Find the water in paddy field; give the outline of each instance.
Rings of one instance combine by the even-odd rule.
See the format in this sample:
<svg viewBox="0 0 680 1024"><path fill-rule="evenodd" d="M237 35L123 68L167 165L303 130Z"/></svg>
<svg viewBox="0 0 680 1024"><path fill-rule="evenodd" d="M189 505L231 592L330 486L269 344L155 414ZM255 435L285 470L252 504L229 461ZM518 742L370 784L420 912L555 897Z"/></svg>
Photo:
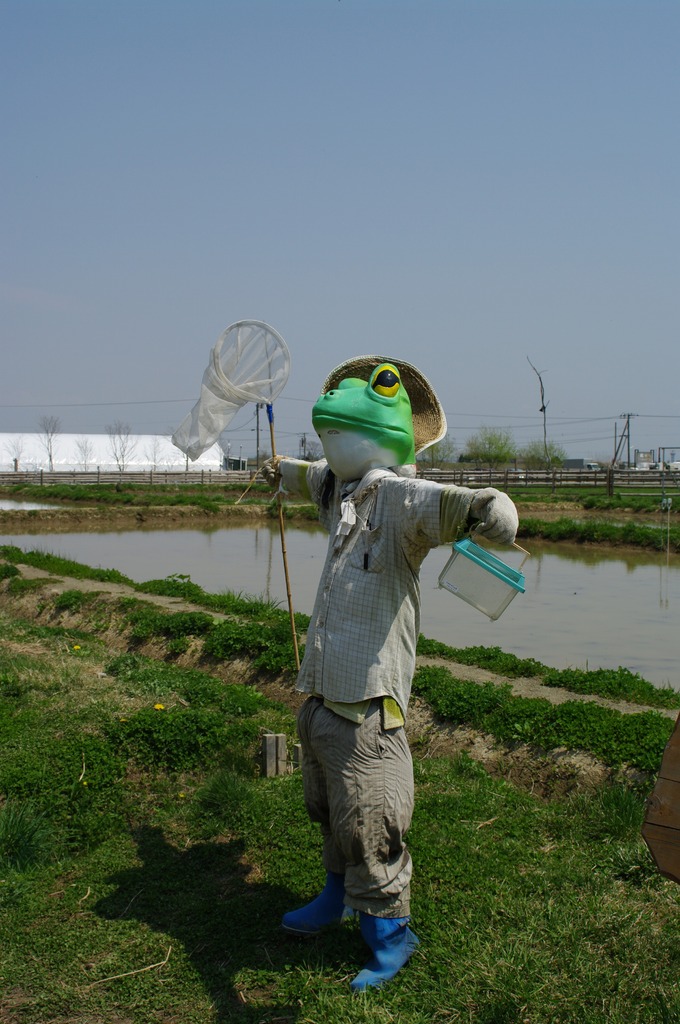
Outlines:
<svg viewBox="0 0 680 1024"><path fill-rule="evenodd" d="M680 687L677 653L680 616L680 557L530 541L531 556L524 566L527 593L518 595L496 622L436 585L438 577L451 552L448 544L429 553L421 571L422 612L421 630L424 635L457 647L487 645L558 668L628 668L657 685ZM0 537L0 543L49 552L92 566L116 569L138 582L183 573L208 592L232 591L275 599L286 608L286 591L278 523L227 526L211 530L177 529L141 529L104 532L8 535ZM316 526L286 525L286 542L294 610L310 614L327 547L327 534ZM499 555L515 565L515 555L498 550Z"/></svg>
<svg viewBox="0 0 680 1024"><path fill-rule="evenodd" d="M28 502L18 502L14 500L8 500L0 499L0 510L5 510L18 509L26 511L50 509L61 507L59 505L55 504Z"/></svg>

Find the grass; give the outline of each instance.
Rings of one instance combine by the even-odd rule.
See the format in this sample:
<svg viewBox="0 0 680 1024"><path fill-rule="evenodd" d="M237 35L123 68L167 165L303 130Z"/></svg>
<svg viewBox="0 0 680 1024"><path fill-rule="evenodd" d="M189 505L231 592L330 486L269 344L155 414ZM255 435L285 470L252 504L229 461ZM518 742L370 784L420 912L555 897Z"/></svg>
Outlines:
<svg viewBox="0 0 680 1024"><path fill-rule="evenodd" d="M278 1024L374 1022L503 1024L642 1024L680 1020L680 887L658 875L640 836L645 794L620 784L547 801L488 774L470 757L415 757L416 807L408 841L415 863L413 926L422 942L410 965L384 991L351 998L347 983L368 956L355 924L339 926L312 943L289 939L277 929L281 913L315 895L322 883L321 838L304 811L299 774L265 780L257 771L258 740L265 729L294 737L294 715L251 686L230 679L228 661L214 674L219 657L197 659L202 668L183 666L162 646L184 636L202 644L213 616L163 617L141 641L131 636L138 601L127 601L118 612L124 631L98 596L69 590L41 601L38 619L19 619L16 607L0 612L0 1018L10 1024L146 1024L150 1022ZM628 715L564 722L546 717L545 701L520 701L505 688L461 683L443 669L419 675L415 686L442 714L513 738L561 741L557 729L571 727L577 744L590 731L612 764L622 757L622 718L638 724L630 749L648 751L659 716ZM255 602L250 622L277 624L277 610ZM239 597L240 614L248 622L248 601ZM190 580L166 581L188 593ZM495 650L487 658L499 665L507 656ZM530 667L505 660L507 672ZM650 768L658 766L658 744Z"/></svg>
<svg viewBox="0 0 680 1024"><path fill-rule="evenodd" d="M211 483L189 480L185 483L169 485L126 482L124 478L116 484L54 484L47 487L28 483L11 484L0 488L0 496L10 499L44 501L47 495L50 501L57 503L118 506L129 504L142 506L196 504L203 499L223 504L240 499L246 487L242 482ZM659 512L659 494L628 493L626 489L619 489L610 497L602 489L565 483L553 491L550 485L542 486L510 485L509 492L516 500L526 504L537 502L551 504L568 502L583 508L607 511L633 511L643 513ZM271 488L259 479L249 485L247 498L267 503L271 496ZM667 480L667 491L673 495L679 489Z"/></svg>
<svg viewBox="0 0 680 1024"><path fill-rule="evenodd" d="M255 725L294 733L292 716L250 688L226 684L203 673L131 654L112 656L93 638L66 655L61 633L4 618L3 630L9 644L27 649L19 664L5 655L1 672L16 683L3 689L3 719L11 735L23 737L26 756L23 773L8 773L12 758L4 742L0 747L0 789L11 796L0 821L32 793L22 823L12 826L30 856L4 864L0 893L0 1020L28 1024L144 1024L161 1019L189 1024L321 1022L432 1022L645 1022L677 1019L680 933L678 889L655 872L639 836L643 807L640 795L619 786L545 803L488 774L468 756L415 761L417 800L409 842L415 866L413 925L422 943L412 962L386 990L352 998L347 983L368 957L355 923L336 927L313 943L290 939L277 929L281 913L315 894L321 884L320 837L304 813L299 774L264 780L254 771ZM98 782L120 812L98 836L80 832L68 846L30 839L46 827L53 837L72 831L71 808L55 797L55 775L36 770L46 751L59 751L67 722L76 717L81 743L88 735L119 762L117 771ZM193 708L217 713L234 728L230 739L191 765L167 763L178 734L159 730L157 747L135 739L129 748L120 747L119 720L165 722L171 705L179 716ZM78 783L82 759L63 758L71 785ZM95 785L94 745L84 755L85 779ZM241 735L241 756L234 758L234 744ZM21 782L34 764L29 788ZM30 756L37 735L43 745Z"/></svg>
<svg viewBox="0 0 680 1024"><path fill-rule="evenodd" d="M191 506L208 507L217 511L220 506L232 503L240 498L246 486L242 483L227 483L218 485L194 483L175 485L156 484L152 485L122 482L114 484L57 484L47 487L30 484L18 484L0 489L3 497L19 500L45 501L75 505L133 506L138 507L163 506ZM272 490L262 482L255 482L248 492L251 501L255 498L260 501L269 499Z"/></svg>
<svg viewBox="0 0 680 1024"><path fill-rule="evenodd" d="M48 487L21 483L0 488L0 496L11 500L44 502L67 507L87 506L91 507L148 509L174 507L195 507L210 515L220 515L236 504L261 506L264 514L270 517L278 518L278 507L271 490L262 480L252 483L245 494L246 485L242 482L218 484L189 482L177 485L125 483L107 484L55 484ZM285 516L317 521L318 511L315 505L288 499L284 507Z"/></svg>
<svg viewBox="0 0 680 1024"><path fill-rule="evenodd" d="M611 496L587 494L581 496L580 503L583 508L609 512L614 511L628 511L650 515L659 514L659 495L627 494L621 491ZM670 492L676 492L678 487L667 487Z"/></svg>
<svg viewBox="0 0 680 1024"><path fill-rule="evenodd" d="M456 648L420 635L416 649L419 655L441 658L467 665L474 665L510 678L529 677L539 677L546 686L563 688L577 694L588 694L660 708L680 708L680 692L668 686L658 687L626 668L585 670L569 668L559 670L546 666L532 658L520 658L497 647L473 646L465 648Z"/></svg>
<svg viewBox="0 0 680 1024"><path fill-rule="evenodd" d="M524 538L538 538L554 541L569 541L577 543L610 544L616 546L624 545L659 551L680 551L680 527L674 525L669 529L632 523L620 525L603 520L590 520L586 522L578 522L566 517L562 517L554 521L548 522L538 519L522 519L517 536Z"/></svg>
<svg viewBox="0 0 680 1024"><path fill-rule="evenodd" d="M186 575L176 574L165 579L136 583L114 570L96 569L40 551L25 552L14 546L2 546L0 550L0 579L7 578L10 592L18 597L26 589L43 586L43 580L22 580L17 564L27 564L55 574L74 578L123 583L138 593L180 598L228 620L219 621L209 614L198 612L170 613L133 599L123 599L120 605L133 638L141 642L153 638L164 639L167 654L178 656L190 649L192 638L199 638L205 654L219 660L241 656L251 657L256 669L288 675L294 662L288 615L273 602L247 595L230 593L212 594L205 591ZM658 687L626 668L586 670L569 668L557 670L530 658L520 658L497 647L475 646L456 648L420 635L417 646L418 654L480 667L509 678L528 676L540 678L546 686L664 709L680 708L680 693L670 687ZM92 595L76 590L67 590L54 599L55 611L85 609L92 604ZM306 630L310 617L296 612L295 620L298 637ZM99 612L91 607L90 624L94 623ZM100 616L101 628L106 626L106 616Z"/></svg>
<svg viewBox="0 0 680 1024"><path fill-rule="evenodd" d="M630 492L625 489L618 490L610 497L603 488L595 490L591 487L580 487L576 485L564 484L558 486L554 493L550 487L531 486L531 487L512 485L507 489L513 500L528 508L533 504L555 505L572 504L576 508L606 512L631 512L642 515L660 515L660 493L651 489L649 493ZM677 486L666 486L666 492L670 495L677 495L678 490Z"/></svg>
<svg viewBox="0 0 680 1024"><path fill-rule="evenodd" d="M509 685L499 686L492 683L478 684L455 678L444 666L422 666L417 669L413 685L414 692L425 698L439 717L456 725L468 725L492 735L499 741L528 743L547 751L560 747L585 750L613 768L627 765L645 772L656 772L673 728L672 720L654 711L627 715L606 707L576 700L555 705L544 698L528 698L513 696Z"/></svg>
<svg viewBox="0 0 680 1024"><path fill-rule="evenodd" d="M0 810L0 870L24 872L35 864L46 859L52 838L45 813L41 811L37 811L29 801L16 803L7 801Z"/></svg>
<svg viewBox="0 0 680 1024"><path fill-rule="evenodd" d="M189 482L177 485L127 483L123 482L108 485L58 484L47 487L21 483L0 488L0 496L17 500L36 501L75 506L84 505L117 508L123 507L140 508L191 506L213 515L223 513L236 503L262 506L263 514L273 517L278 516L278 509L270 488L263 481L255 480L245 496L243 483L227 483L221 484ZM512 498L526 507L536 504L547 505L572 505L577 518L579 509L605 513L628 512L651 517L660 513L660 494L627 493L623 488L610 497L602 490L566 484L554 491L549 487L510 486L509 493ZM521 536L544 536L551 539L566 539L582 542L596 541L598 533L582 528L586 525L573 521L568 529L566 516L556 536L551 535L554 524L543 523L526 527L523 516ZM658 549L658 542L653 539L659 528L645 527L640 531L628 528L624 533L606 530L599 533L599 541ZM319 515L315 506L293 498L286 498L284 509L285 517L316 521ZM678 551L680 528L672 527L672 550ZM677 490L669 481L666 491L672 496Z"/></svg>
<svg viewBox="0 0 680 1024"><path fill-rule="evenodd" d="M115 582L133 586L132 581L118 570L95 568L53 555L48 552L38 551L24 552L18 547L11 545L1 545L0 550L0 556L10 568L10 576L12 566L16 567L17 563L33 566L54 574L71 577L75 579L90 579L105 582Z"/></svg>

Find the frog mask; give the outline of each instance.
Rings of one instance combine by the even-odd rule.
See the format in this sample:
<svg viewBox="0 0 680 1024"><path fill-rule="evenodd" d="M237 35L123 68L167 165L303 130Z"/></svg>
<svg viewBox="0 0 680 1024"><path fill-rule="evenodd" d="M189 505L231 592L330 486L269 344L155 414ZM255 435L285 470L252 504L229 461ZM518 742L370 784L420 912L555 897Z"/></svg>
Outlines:
<svg viewBox="0 0 680 1024"><path fill-rule="evenodd" d="M411 466L414 472L416 453L442 437L446 430L446 421L442 410L429 384L419 371L407 364L374 357L359 357L336 368L326 381L322 393L312 409L312 423L320 438L329 466L340 479L349 480L360 479L369 469ZM416 396L417 408L412 408L411 390Z"/></svg>

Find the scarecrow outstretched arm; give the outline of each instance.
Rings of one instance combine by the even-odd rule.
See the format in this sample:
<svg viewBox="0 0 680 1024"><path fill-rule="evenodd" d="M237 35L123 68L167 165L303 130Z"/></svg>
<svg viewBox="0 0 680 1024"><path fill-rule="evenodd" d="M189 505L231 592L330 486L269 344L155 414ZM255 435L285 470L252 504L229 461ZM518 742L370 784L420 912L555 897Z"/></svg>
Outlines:
<svg viewBox="0 0 680 1024"><path fill-rule="evenodd" d="M260 469L260 473L267 483L273 487L281 486L285 492L298 494L304 498L312 500L307 481L307 470L310 465L309 462L292 458L280 456L276 456L267 461Z"/></svg>
<svg viewBox="0 0 680 1024"><path fill-rule="evenodd" d="M307 473L310 463L306 461L292 458L283 458L281 464L280 469L283 487L284 490L290 493L294 493L311 500L311 496L308 485L307 478Z"/></svg>
<svg viewBox="0 0 680 1024"><path fill-rule="evenodd" d="M514 542L519 523L515 505L505 493L493 488L474 490L463 487L450 486L443 489L440 504L440 536L442 542L452 541L458 538L465 529L470 529L490 540L509 545Z"/></svg>
<svg viewBox="0 0 680 1024"><path fill-rule="evenodd" d="M440 542L450 542L459 538L463 533L467 525L470 512L470 507L474 493L470 488L451 486L442 488L440 503Z"/></svg>

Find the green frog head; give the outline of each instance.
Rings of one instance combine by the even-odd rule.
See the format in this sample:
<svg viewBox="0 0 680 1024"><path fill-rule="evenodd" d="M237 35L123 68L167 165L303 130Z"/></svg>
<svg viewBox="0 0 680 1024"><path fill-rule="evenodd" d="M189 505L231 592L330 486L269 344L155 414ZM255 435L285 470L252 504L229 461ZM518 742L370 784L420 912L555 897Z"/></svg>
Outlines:
<svg viewBox="0 0 680 1024"><path fill-rule="evenodd" d="M382 362L374 367L368 381L353 377L345 378L318 398L312 410L312 423L320 438L327 461L336 476L345 480L360 479L370 469L415 464L415 445L411 402L402 381L400 371L394 363Z"/></svg>

